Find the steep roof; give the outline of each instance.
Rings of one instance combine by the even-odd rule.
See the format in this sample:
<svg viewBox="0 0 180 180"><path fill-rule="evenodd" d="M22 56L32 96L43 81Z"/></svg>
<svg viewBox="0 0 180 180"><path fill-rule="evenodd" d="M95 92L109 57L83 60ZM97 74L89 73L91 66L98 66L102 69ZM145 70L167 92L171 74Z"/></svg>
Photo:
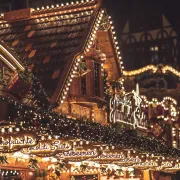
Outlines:
<svg viewBox="0 0 180 180"><path fill-rule="evenodd" d="M39 78L43 87L51 99L51 102L58 102L60 94L67 93L66 91L71 81L72 73L73 69L78 62L82 58L83 52L87 52L92 43L92 39L95 38L94 34L96 34L97 26L96 22L101 18L102 20L102 14L100 11L101 0L87 0L85 3L83 0L80 4L79 2L59 6L59 5L56 6L37 8L37 10L31 9L26 9L8 12L0 17L0 40L4 42L13 52L15 52L21 61L26 64L33 74Z"/></svg>

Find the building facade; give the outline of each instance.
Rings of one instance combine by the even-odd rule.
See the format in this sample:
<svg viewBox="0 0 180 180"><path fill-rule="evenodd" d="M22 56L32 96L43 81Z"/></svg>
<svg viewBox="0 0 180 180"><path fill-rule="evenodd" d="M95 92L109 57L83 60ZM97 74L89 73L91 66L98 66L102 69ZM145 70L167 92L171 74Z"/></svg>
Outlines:
<svg viewBox="0 0 180 180"><path fill-rule="evenodd" d="M179 150L168 146L163 142L158 140L152 136L152 129L159 123L149 124L148 118L151 111L146 112L149 107L146 97L139 97L142 90L140 82L134 87L127 86L128 81L131 80L130 86L134 80L130 72L124 70L120 49L111 19L101 5L101 0L84 1L61 4L54 4L35 8L28 8L2 13L0 19L0 53L1 81L0 88L1 92L0 99L1 110L0 115L0 163L1 169L0 173L1 179L22 179L29 180L40 179L83 180L123 179L146 180L158 177L160 171L173 173L179 170L179 160L180 154ZM165 107L171 100L172 114L168 115L174 117L178 114L175 110L177 104L176 100L165 97L162 101ZM154 72L159 70L155 65L148 68ZM166 66L163 72L174 70ZM162 130L157 126L157 134ZM126 62L123 48L123 58ZM166 121L172 121L171 117Z"/></svg>
<svg viewBox="0 0 180 180"><path fill-rule="evenodd" d="M170 146L179 147L179 105L178 107L179 99L179 44L179 38L177 33L163 13L155 12L152 16L145 7L146 14L142 17L142 12L138 14L141 18L137 19L133 18L129 18L129 19L124 27L121 37L123 58L125 67L124 76L127 81L126 88L132 89L135 84L139 83L141 95L144 95L145 105L146 106L145 110L148 115L148 119L153 127L153 134L166 142ZM147 21L147 16L150 19Z"/></svg>

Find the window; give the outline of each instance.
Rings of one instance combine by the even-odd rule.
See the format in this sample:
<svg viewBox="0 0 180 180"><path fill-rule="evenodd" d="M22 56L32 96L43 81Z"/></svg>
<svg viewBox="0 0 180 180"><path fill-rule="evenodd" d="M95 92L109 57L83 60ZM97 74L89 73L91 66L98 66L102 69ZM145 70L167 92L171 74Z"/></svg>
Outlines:
<svg viewBox="0 0 180 180"><path fill-rule="evenodd" d="M151 64L159 64L159 47L157 46L152 46L150 47L151 57Z"/></svg>
<svg viewBox="0 0 180 180"><path fill-rule="evenodd" d="M86 94L86 75L85 75L81 77L81 93L82 95Z"/></svg>
<svg viewBox="0 0 180 180"><path fill-rule="evenodd" d="M162 63L167 64L173 64L172 58L173 60L172 55L172 47L171 42L163 42L165 43L161 44L161 50L160 54L162 61Z"/></svg>
<svg viewBox="0 0 180 180"><path fill-rule="evenodd" d="M100 96L100 72L101 68L100 64L99 64L95 62L94 63L94 95L99 96Z"/></svg>
<svg viewBox="0 0 180 180"><path fill-rule="evenodd" d="M87 93L86 88L86 74L82 74L81 79L81 94L83 95ZM84 60L83 59L82 64L86 64L86 61Z"/></svg>

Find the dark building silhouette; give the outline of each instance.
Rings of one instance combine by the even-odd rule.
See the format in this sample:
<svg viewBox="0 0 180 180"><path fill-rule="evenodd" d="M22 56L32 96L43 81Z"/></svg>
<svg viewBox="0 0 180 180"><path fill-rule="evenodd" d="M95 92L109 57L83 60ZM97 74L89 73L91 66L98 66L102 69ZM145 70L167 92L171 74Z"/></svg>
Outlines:
<svg viewBox="0 0 180 180"><path fill-rule="evenodd" d="M160 14L160 12L157 12L150 17L146 16L146 12L144 16L142 16L139 14L129 19L124 27L121 38L122 45L122 49L124 64L126 70L131 70L138 69L150 64L156 65L160 64L169 65L173 66L175 68L179 68L180 61L179 56L178 48L179 44L178 40L178 36L176 32L167 19L164 14Z"/></svg>
<svg viewBox="0 0 180 180"><path fill-rule="evenodd" d="M179 74L180 62L179 49L180 43L178 33L178 28L172 24L164 13L163 8L158 5L158 3L156 8L154 3L150 4L140 3L131 5L131 12L127 19L125 24L120 34L121 50L124 67L125 89L130 91L134 88L136 83L138 83L140 88L140 94L144 96L146 100L145 110L148 116L152 129L153 134L158 138L163 139L169 146L180 147L179 137L179 114L178 103L180 102L179 83L180 72ZM172 113L172 101L176 102L177 105L173 106L175 114ZM167 116L166 109L170 109ZM159 129L161 133L158 132Z"/></svg>

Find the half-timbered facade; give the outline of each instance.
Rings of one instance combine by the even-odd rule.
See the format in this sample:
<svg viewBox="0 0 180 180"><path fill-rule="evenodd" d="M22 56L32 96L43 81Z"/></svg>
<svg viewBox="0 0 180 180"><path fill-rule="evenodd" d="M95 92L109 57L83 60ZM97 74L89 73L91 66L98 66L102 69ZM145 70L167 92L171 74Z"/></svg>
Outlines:
<svg viewBox="0 0 180 180"><path fill-rule="evenodd" d="M144 100L144 108L152 128L153 135L163 140L170 146L177 147L179 148L179 102L179 65L180 61L179 56L179 38L178 34L166 17L162 12L156 10L156 8L148 7L144 5L141 12L135 12L137 16L131 16L127 21L121 34L121 46L124 65L124 70L123 74L125 79L125 88L131 91L138 82L140 88L140 92ZM152 15L152 10L154 11Z"/></svg>

